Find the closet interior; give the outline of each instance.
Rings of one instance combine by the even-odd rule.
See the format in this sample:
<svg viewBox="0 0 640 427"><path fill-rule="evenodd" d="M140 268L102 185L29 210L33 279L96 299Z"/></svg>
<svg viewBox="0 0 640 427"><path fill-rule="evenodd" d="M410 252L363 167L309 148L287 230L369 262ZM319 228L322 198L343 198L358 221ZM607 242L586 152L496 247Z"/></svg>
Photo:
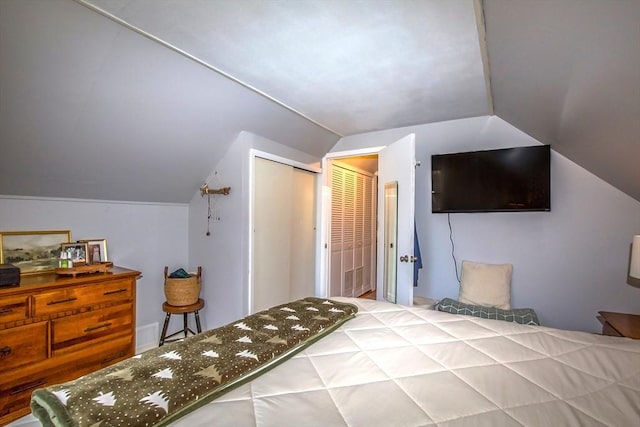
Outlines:
<svg viewBox="0 0 640 427"><path fill-rule="evenodd" d="M329 248L330 257L329 296L338 296L357 297L365 293L376 289L376 229L377 207L377 155L369 155L331 160L329 175L331 190L331 212Z"/></svg>

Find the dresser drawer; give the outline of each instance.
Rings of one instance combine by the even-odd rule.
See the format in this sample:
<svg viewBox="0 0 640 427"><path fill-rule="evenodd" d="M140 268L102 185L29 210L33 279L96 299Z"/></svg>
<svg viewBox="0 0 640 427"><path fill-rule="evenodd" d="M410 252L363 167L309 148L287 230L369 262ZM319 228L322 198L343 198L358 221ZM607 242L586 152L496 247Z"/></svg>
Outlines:
<svg viewBox="0 0 640 427"><path fill-rule="evenodd" d="M0 324L27 319L29 315L29 296L15 296L13 297L9 297L3 298L0 302Z"/></svg>
<svg viewBox="0 0 640 427"><path fill-rule="evenodd" d="M18 413L24 415L30 411L23 410L29 407L31 395L35 389L55 384L50 381L49 377L43 374L39 374L28 378L22 378L18 383L9 384L4 382L0 384L0 422L3 416L7 416L12 413Z"/></svg>
<svg viewBox="0 0 640 427"><path fill-rule="evenodd" d="M132 282L129 280L115 280L109 282L48 292L36 295L34 298L34 316L39 316L57 313L75 309L86 306L91 306L123 300L130 300L133 296Z"/></svg>
<svg viewBox="0 0 640 427"><path fill-rule="evenodd" d="M69 288L65 289L38 294L33 297L33 316L40 316L62 312L79 308L86 304L86 298L82 290L84 288Z"/></svg>
<svg viewBox="0 0 640 427"><path fill-rule="evenodd" d="M24 407L28 409L32 393L35 389L49 386L74 379L132 356L132 336L117 338L102 345L92 347L82 353L65 355L58 363L51 359L39 364L38 369L31 368L27 369L24 375L14 370L10 375L0 376L0 425L3 425L2 417L8 414L23 411Z"/></svg>
<svg viewBox="0 0 640 427"><path fill-rule="evenodd" d="M132 329L132 303L127 303L107 308L93 311L73 316L52 320L52 345L54 357L64 350L77 349L76 347L85 344L91 344L98 339L122 333L131 333Z"/></svg>
<svg viewBox="0 0 640 427"><path fill-rule="evenodd" d="M130 300L133 296L133 283L129 280L116 280L92 286L86 286L83 290L89 301L94 304L99 303L115 302L123 300Z"/></svg>
<svg viewBox="0 0 640 427"><path fill-rule="evenodd" d="M24 365L40 361L47 358L47 322L37 323L0 331L0 372L4 372Z"/></svg>

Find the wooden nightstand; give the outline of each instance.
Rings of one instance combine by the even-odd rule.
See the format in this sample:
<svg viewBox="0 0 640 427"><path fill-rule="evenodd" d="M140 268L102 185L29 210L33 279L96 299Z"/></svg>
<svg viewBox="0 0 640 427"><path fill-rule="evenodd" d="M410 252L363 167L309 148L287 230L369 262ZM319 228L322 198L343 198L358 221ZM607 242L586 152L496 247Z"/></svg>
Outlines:
<svg viewBox="0 0 640 427"><path fill-rule="evenodd" d="M599 315L598 318L603 325L602 335L625 337L636 339L640 339L640 315L613 312L599 311Z"/></svg>

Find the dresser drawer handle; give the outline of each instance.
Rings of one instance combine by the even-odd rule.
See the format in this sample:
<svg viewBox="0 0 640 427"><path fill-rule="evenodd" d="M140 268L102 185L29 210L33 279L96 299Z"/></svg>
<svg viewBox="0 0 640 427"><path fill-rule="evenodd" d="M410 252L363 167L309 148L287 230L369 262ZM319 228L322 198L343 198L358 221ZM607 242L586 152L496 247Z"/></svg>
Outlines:
<svg viewBox="0 0 640 427"><path fill-rule="evenodd" d="M128 290L124 288L122 289L120 289L109 291L104 292L103 295L110 295L125 292Z"/></svg>
<svg viewBox="0 0 640 427"><path fill-rule="evenodd" d="M84 330L85 333L104 328L110 327L112 324L111 322L107 322L99 325L88 327Z"/></svg>
<svg viewBox="0 0 640 427"><path fill-rule="evenodd" d="M6 346L1 348L0 349L0 358L6 357L12 353L12 348L8 346Z"/></svg>
<svg viewBox="0 0 640 427"><path fill-rule="evenodd" d="M31 383L24 384L13 388L11 389L9 394L11 395L15 395L40 386L46 384L46 381L47 382L45 378L41 378L41 379L35 381Z"/></svg>
<svg viewBox="0 0 640 427"><path fill-rule="evenodd" d="M13 309L9 308L0 308L0 315L8 314L13 312Z"/></svg>
<svg viewBox="0 0 640 427"><path fill-rule="evenodd" d="M47 305L52 305L65 303L70 302L77 300L77 297L70 297L68 298L67 298L59 300L55 300L47 302Z"/></svg>

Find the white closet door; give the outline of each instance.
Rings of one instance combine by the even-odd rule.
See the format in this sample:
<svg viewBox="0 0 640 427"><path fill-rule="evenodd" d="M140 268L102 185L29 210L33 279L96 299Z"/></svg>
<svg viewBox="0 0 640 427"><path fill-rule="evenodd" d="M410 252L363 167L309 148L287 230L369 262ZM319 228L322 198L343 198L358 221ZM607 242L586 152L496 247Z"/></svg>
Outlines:
<svg viewBox="0 0 640 427"><path fill-rule="evenodd" d="M355 219L354 223L355 227L354 241L354 296L358 296L364 294L364 270L363 255L364 233L364 222L365 218L364 205L364 184L366 177L360 174L355 175L356 180L355 203Z"/></svg>
<svg viewBox="0 0 640 427"><path fill-rule="evenodd" d="M289 292L291 257L291 235L293 172L293 167L256 157L255 162L254 206L253 289L253 312L265 309L289 301Z"/></svg>
<svg viewBox="0 0 640 427"><path fill-rule="evenodd" d="M364 180L364 188L363 192L364 198L364 224L363 247L363 293L375 289L375 280L376 275L375 266L375 248L373 236L375 236L376 217L374 176Z"/></svg>
<svg viewBox="0 0 640 427"><path fill-rule="evenodd" d="M348 170L345 174L344 185L344 200L343 223L343 249L342 254L343 276L343 281L342 296L349 297L353 297L356 277L355 276L354 256L355 248L355 223L356 215L355 210L356 188L356 175Z"/></svg>
<svg viewBox="0 0 640 427"><path fill-rule="evenodd" d="M375 238L376 216L375 191L375 177L338 166L331 165L331 207L329 296L358 296L370 290L375 289Z"/></svg>
<svg viewBox="0 0 640 427"><path fill-rule="evenodd" d="M290 271L290 288L289 299L293 300L314 295L315 264L315 182L316 174L298 169L293 169L292 176L293 180L291 196L292 200L291 232Z"/></svg>
<svg viewBox="0 0 640 427"><path fill-rule="evenodd" d="M343 236L344 189L344 170L332 165L331 170L331 221L330 240L331 244L330 263L330 277L329 296L342 296L342 291L343 267L342 262Z"/></svg>

